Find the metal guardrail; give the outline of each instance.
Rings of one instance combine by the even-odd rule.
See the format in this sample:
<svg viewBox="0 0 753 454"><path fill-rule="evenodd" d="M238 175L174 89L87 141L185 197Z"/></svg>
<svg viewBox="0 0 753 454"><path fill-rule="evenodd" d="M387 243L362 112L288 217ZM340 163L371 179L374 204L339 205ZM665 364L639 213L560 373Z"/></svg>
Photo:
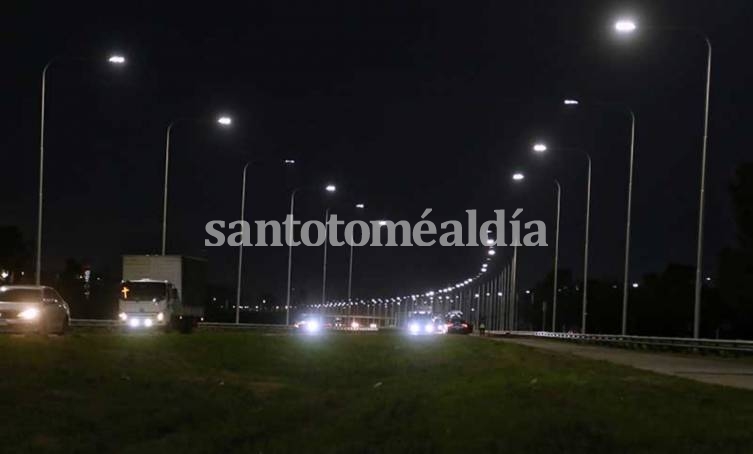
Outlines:
<svg viewBox="0 0 753 454"><path fill-rule="evenodd" d="M241 323L237 324L233 323L215 322L198 322L198 329L219 330L292 330L296 329L293 325L275 324L247 323ZM120 320L86 319L72 319L70 323L71 327L77 328L81 327L116 328L123 326ZM378 331L378 328L364 327L355 328L347 327L333 327L328 329L339 331Z"/></svg>
<svg viewBox="0 0 753 454"><path fill-rule="evenodd" d="M605 334L587 334L538 331L490 331L489 334L495 336L514 336L558 339L581 342L622 346L639 346L655 348L682 350L722 352L753 353L753 340L711 339L701 339L674 337L642 336Z"/></svg>
<svg viewBox="0 0 753 454"><path fill-rule="evenodd" d="M114 328L120 326L120 320L98 319L74 319L76 318L70 320L70 327L103 327Z"/></svg>

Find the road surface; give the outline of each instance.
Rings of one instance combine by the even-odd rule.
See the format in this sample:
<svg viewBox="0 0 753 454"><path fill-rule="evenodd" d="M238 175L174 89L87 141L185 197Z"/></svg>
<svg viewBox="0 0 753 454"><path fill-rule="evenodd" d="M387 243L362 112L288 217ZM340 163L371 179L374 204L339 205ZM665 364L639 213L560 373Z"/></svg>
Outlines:
<svg viewBox="0 0 753 454"><path fill-rule="evenodd" d="M568 354L591 359L608 361L613 363L694 380L706 383L753 390L753 363L738 359L712 358L692 355L638 352L617 348L577 344L570 342L525 338L496 338L502 341L546 350L563 354Z"/></svg>

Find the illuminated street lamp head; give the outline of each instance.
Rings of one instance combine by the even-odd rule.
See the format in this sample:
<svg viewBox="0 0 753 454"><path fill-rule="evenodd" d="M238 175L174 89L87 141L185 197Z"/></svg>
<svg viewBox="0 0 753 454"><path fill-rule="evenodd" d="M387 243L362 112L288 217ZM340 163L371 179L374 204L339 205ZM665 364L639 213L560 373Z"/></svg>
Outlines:
<svg viewBox="0 0 753 454"><path fill-rule="evenodd" d="M620 19L615 22L614 27L616 32L623 34L627 34L631 33L636 30L637 27L635 21L628 19Z"/></svg>
<svg viewBox="0 0 753 454"><path fill-rule="evenodd" d="M564 99L563 102L564 105L572 106L573 105L578 105L579 103L579 101L575 99Z"/></svg>
<svg viewBox="0 0 753 454"><path fill-rule="evenodd" d="M525 177L522 173L518 172L519 173L515 173L512 175L512 179L516 181L522 181Z"/></svg>
<svg viewBox="0 0 753 454"><path fill-rule="evenodd" d="M230 126L232 123L232 118L228 116L221 116L217 118L217 123L223 126Z"/></svg>
<svg viewBox="0 0 753 454"><path fill-rule="evenodd" d="M537 143L532 146L533 151L539 153L544 152L547 150L547 146L545 144L541 143Z"/></svg>
<svg viewBox="0 0 753 454"><path fill-rule="evenodd" d="M365 204L361 203L358 203L354 206L358 209L363 209L365 208Z"/></svg>
<svg viewBox="0 0 753 454"><path fill-rule="evenodd" d="M385 226L387 225L387 221L385 220L379 220L378 222L379 226Z"/></svg>
<svg viewBox="0 0 753 454"><path fill-rule="evenodd" d="M328 192L335 192L336 190L336 186L331 184L325 187L325 190Z"/></svg>
<svg viewBox="0 0 753 454"><path fill-rule="evenodd" d="M633 284L632 282L632 287L634 288L638 288L639 286L640 285L636 282L634 282Z"/></svg>
<svg viewBox="0 0 753 454"><path fill-rule="evenodd" d="M284 162L284 164L288 165L292 165L295 164L295 160L291 159L285 159Z"/></svg>
<svg viewBox="0 0 753 454"><path fill-rule="evenodd" d="M488 255L492 256L496 254L496 251L493 249L489 249L488 254Z"/></svg>
<svg viewBox="0 0 753 454"><path fill-rule="evenodd" d="M121 55L114 54L109 57L108 60L109 63L120 65L125 63L125 57Z"/></svg>

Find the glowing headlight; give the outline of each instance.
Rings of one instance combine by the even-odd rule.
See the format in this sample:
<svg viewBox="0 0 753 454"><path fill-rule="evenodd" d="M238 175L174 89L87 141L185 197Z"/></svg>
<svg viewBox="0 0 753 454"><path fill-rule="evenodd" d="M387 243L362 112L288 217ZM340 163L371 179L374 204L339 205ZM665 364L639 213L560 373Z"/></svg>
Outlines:
<svg viewBox="0 0 753 454"><path fill-rule="evenodd" d="M353 321L351 324L351 328L356 329L360 327L360 325L357 321Z"/></svg>
<svg viewBox="0 0 753 454"><path fill-rule="evenodd" d="M424 328L425 330L425 332L430 333L434 331L434 325L430 323L428 324L426 324Z"/></svg>
<svg viewBox="0 0 753 454"><path fill-rule="evenodd" d="M31 320L35 319L39 316L40 312L38 309L34 308L30 308L23 311L18 314L18 317L25 320Z"/></svg>
<svg viewBox="0 0 753 454"><path fill-rule="evenodd" d="M128 315L126 313L122 312L118 314L118 316L121 321L127 321L128 319Z"/></svg>
<svg viewBox="0 0 753 454"><path fill-rule="evenodd" d="M137 318L133 318L129 320L129 326L135 328L140 326L140 320Z"/></svg>
<svg viewBox="0 0 753 454"><path fill-rule="evenodd" d="M152 319L148 318L144 320L144 326L146 327L150 327L154 324L153 323Z"/></svg>
<svg viewBox="0 0 753 454"><path fill-rule="evenodd" d="M164 314L161 312L157 314L157 321L164 321Z"/></svg>
<svg viewBox="0 0 753 454"><path fill-rule="evenodd" d="M409 325L409 330L410 332L415 334L419 332L420 329L418 324L414 322Z"/></svg>
<svg viewBox="0 0 753 454"><path fill-rule="evenodd" d="M372 329L377 329L378 327L379 326L375 323L370 323L369 328Z"/></svg>
<svg viewBox="0 0 753 454"><path fill-rule="evenodd" d="M318 332L320 328L320 325L318 321L314 321L312 320L305 324L305 329L309 332L311 333Z"/></svg>

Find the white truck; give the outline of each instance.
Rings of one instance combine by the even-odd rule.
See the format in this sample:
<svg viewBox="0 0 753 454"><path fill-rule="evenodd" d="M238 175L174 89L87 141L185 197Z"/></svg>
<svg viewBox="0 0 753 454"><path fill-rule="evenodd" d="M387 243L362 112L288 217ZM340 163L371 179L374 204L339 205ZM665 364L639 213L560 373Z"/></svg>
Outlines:
<svg viewBox="0 0 753 454"><path fill-rule="evenodd" d="M161 327L167 329L176 328L183 332L190 332L203 316L204 303L206 299L206 260L197 258L177 255L123 255L122 281L118 299L119 318L123 326L133 329L147 329Z"/></svg>

